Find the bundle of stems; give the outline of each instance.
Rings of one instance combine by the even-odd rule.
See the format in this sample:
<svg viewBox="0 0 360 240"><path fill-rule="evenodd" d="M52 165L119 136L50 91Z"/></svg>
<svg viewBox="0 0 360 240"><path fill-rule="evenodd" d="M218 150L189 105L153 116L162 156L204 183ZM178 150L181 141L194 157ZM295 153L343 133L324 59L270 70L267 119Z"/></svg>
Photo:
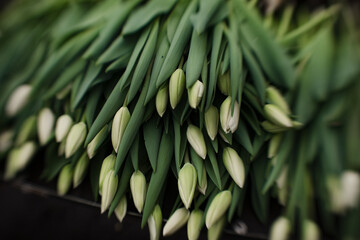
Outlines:
<svg viewBox="0 0 360 240"><path fill-rule="evenodd" d="M5 179L10 180L19 175L31 162L40 161L43 167L41 180L58 182L58 194L63 195L80 185L88 174L95 202L101 195L101 213L115 214L121 222L126 215L127 205L132 202L142 216L141 227L148 225L151 240L170 235L187 224L188 239L197 239L202 228L208 229L208 239L218 239L227 222L242 216L245 195L249 196L251 206L262 224L271 224L269 239L320 239L322 234L344 239L359 239L360 149L360 51L358 23L350 3L333 4L311 12L304 3L295 4L280 1L210 0L51 0L15 0L0 14L0 158L3 162ZM275 198L281 206L278 218L270 223L269 212ZM173 204L173 208L164 227L162 209L165 204ZM170 202L169 189L178 189L175 203Z"/></svg>

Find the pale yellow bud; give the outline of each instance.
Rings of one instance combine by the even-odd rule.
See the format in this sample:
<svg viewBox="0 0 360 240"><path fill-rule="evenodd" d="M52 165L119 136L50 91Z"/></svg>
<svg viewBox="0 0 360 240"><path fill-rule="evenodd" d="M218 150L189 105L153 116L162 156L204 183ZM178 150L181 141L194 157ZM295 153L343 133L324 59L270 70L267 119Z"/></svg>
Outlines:
<svg viewBox="0 0 360 240"><path fill-rule="evenodd" d="M117 112L114 117L112 125L111 134L111 139L113 147L116 153L117 153L122 137L125 131L127 125L130 119L130 113L127 107L121 107Z"/></svg>

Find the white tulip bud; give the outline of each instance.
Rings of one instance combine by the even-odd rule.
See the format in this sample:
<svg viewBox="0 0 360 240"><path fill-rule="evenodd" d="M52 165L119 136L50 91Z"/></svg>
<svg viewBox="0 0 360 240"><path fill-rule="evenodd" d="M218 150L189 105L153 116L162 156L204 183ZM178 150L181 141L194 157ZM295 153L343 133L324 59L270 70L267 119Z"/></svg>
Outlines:
<svg viewBox="0 0 360 240"><path fill-rule="evenodd" d="M319 228L316 223L310 220L305 220L304 225L304 229L303 240L319 240L321 235L320 232Z"/></svg>
<svg viewBox="0 0 360 240"><path fill-rule="evenodd" d="M65 139L69 132L73 124L73 122L72 118L68 115L64 114L58 118L56 123L55 132L56 141L59 142L63 141Z"/></svg>
<svg viewBox="0 0 360 240"><path fill-rule="evenodd" d="M127 107L121 107L117 112L114 117L112 125L111 135L111 139L113 147L116 153L117 153L122 137L125 131L127 125L130 119L130 113Z"/></svg>
<svg viewBox="0 0 360 240"><path fill-rule="evenodd" d="M125 194L120 200L117 206L114 211L115 213L116 218L121 222L122 222L126 214L127 210L127 199Z"/></svg>
<svg viewBox="0 0 360 240"><path fill-rule="evenodd" d="M199 180L198 185L198 190L199 190L201 194L205 195L206 194L207 186L207 176L206 172L205 163L202 168L202 178Z"/></svg>
<svg viewBox="0 0 360 240"><path fill-rule="evenodd" d="M104 213L109 207L116 193L118 184L118 178L117 174L115 174L114 170L110 170L106 175L103 182L102 194L101 205L101 213Z"/></svg>
<svg viewBox="0 0 360 240"><path fill-rule="evenodd" d="M192 147L199 156L204 159L206 158L207 151L205 141L202 133L200 129L197 127L191 124L190 124L187 129L187 133L186 131L188 141Z"/></svg>
<svg viewBox="0 0 360 240"><path fill-rule="evenodd" d="M84 153L80 158L76 164L74 171L73 182L73 187L75 188L81 184L81 183L84 179L85 178L89 163L89 159L86 153Z"/></svg>
<svg viewBox="0 0 360 240"><path fill-rule="evenodd" d="M156 108L159 115L161 117L163 116L166 110L169 96L169 89L168 85L166 85L162 87L158 90L156 97Z"/></svg>
<svg viewBox="0 0 360 240"><path fill-rule="evenodd" d="M150 240L159 240L161 232L162 222L162 214L161 209L159 205L156 205L153 211L148 220L148 224L150 236Z"/></svg>
<svg viewBox="0 0 360 240"><path fill-rule="evenodd" d="M357 172L349 170L347 170L342 173L340 181L341 183L341 195L343 200L342 200L344 207L352 208L356 208L358 206L360 194L360 174Z"/></svg>
<svg viewBox="0 0 360 240"><path fill-rule="evenodd" d="M115 165L116 157L114 154L110 154L112 155L107 156L103 161L100 172L99 179L99 192L100 196L102 194L102 190L103 182L107 173L111 170L113 170Z"/></svg>
<svg viewBox="0 0 360 240"><path fill-rule="evenodd" d="M68 158L70 157L82 146L87 134L87 130L86 125L84 122L79 122L71 127L69 134L67 136L66 140L65 153L65 157Z"/></svg>
<svg viewBox="0 0 360 240"><path fill-rule="evenodd" d="M235 100L234 105L234 109L232 113L231 102L231 98L229 95L224 101L221 105L220 110L220 120L221 126L224 132L227 133L233 133L237 130L239 121L240 113L240 107L239 105Z"/></svg>
<svg viewBox="0 0 360 240"><path fill-rule="evenodd" d="M29 116L22 125L20 129L16 138L16 145L18 146L22 144L31 138L36 134L36 125L37 121L36 120L36 116Z"/></svg>
<svg viewBox="0 0 360 240"><path fill-rule="evenodd" d="M270 232L270 240L287 240L290 234L291 228L290 222L287 218L283 217L279 217L278 219L274 221L271 227Z"/></svg>
<svg viewBox="0 0 360 240"><path fill-rule="evenodd" d="M214 106L210 106L210 107L205 113L205 117L204 115L205 121L205 126L208 134L211 140L213 140L215 139L218 132L219 117L219 113L217 108Z"/></svg>
<svg viewBox="0 0 360 240"><path fill-rule="evenodd" d="M88 144L87 148L87 152L89 159L91 159L95 156L96 152L107 136L107 125L105 125L97 134L92 141Z"/></svg>
<svg viewBox="0 0 360 240"><path fill-rule="evenodd" d="M178 186L179 194L187 210L190 206L194 196L197 180L197 176L196 171L194 167L191 163L187 163L180 169L178 179Z"/></svg>
<svg viewBox="0 0 360 240"><path fill-rule="evenodd" d="M175 108L180 101L185 87L185 75L182 69L177 69L171 76L169 82L169 92L170 104L173 109L175 109Z"/></svg>
<svg viewBox="0 0 360 240"><path fill-rule="evenodd" d="M202 211L198 209L192 211L188 220L187 229L188 240L196 240L199 238L201 230L203 225L202 221L203 215L204 214L203 211Z"/></svg>
<svg viewBox="0 0 360 240"><path fill-rule="evenodd" d="M227 217L223 216L208 229L208 240L216 240L220 239L221 233L222 233L226 223L226 218Z"/></svg>
<svg viewBox="0 0 360 240"><path fill-rule="evenodd" d="M225 190L225 191L220 192L215 196L210 205L206 215L206 219L205 224L206 222L206 227L209 229L223 216L229 207L231 202L232 196L231 192L229 190Z"/></svg>
<svg viewBox="0 0 360 240"><path fill-rule="evenodd" d="M13 143L12 139L13 139L14 132L11 130L6 130L0 134L0 153L3 153L10 149Z"/></svg>
<svg viewBox="0 0 360 240"><path fill-rule="evenodd" d="M37 126L38 135L39 141L41 146L44 146L49 140L51 136L54 126L55 121L55 117L52 111L48 108L45 108L41 110L38 117Z"/></svg>
<svg viewBox="0 0 360 240"><path fill-rule="evenodd" d="M291 114L291 112L288 105L286 101L279 91L275 87L271 86L268 86L266 90L266 94L269 101L271 103L277 106L286 114Z"/></svg>
<svg viewBox="0 0 360 240"><path fill-rule="evenodd" d="M221 75L219 75L217 82L217 86L221 93L222 93L227 96L229 95L231 91L231 86L230 73L228 70L225 74Z"/></svg>
<svg viewBox="0 0 360 240"><path fill-rule="evenodd" d="M202 82L198 80L188 89L188 98L189 104L191 108L196 109L200 102L202 98L204 91L204 86Z"/></svg>
<svg viewBox="0 0 360 240"><path fill-rule="evenodd" d="M7 116L11 117L15 116L18 112L24 108L27 103L29 99L32 88L29 84L24 84L19 86L13 91L8 100L5 107L5 112Z"/></svg>
<svg viewBox="0 0 360 240"><path fill-rule="evenodd" d="M163 236L168 236L173 234L174 233L186 224L190 215L190 212L185 208L179 208L181 209L177 209L168 220L165 225L163 231Z"/></svg>
<svg viewBox="0 0 360 240"><path fill-rule="evenodd" d="M147 185L146 187L146 180L144 174L140 171L138 170L133 173L130 180L130 187L134 204L139 213L141 213L142 212L145 201Z"/></svg>
<svg viewBox="0 0 360 240"><path fill-rule="evenodd" d="M261 123L262 127L268 132L273 133L280 133L285 131L289 129L281 126L276 125L269 121L265 121Z"/></svg>
<svg viewBox="0 0 360 240"><path fill-rule="evenodd" d="M73 170L71 166L71 164L67 164L67 165L63 167L59 175L57 187L58 194L61 195L61 196L66 194L70 188L72 182L73 176Z"/></svg>
<svg viewBox="0 0 360 240"><path fill-rule="evenodd" d="M232 178L237 185L241 188L243 187L245 179L245 168L242 160L235 150L229 147L226 147L223 152L223 161L226 168Z"/></svg>
<svg viewBox="0 0 360 240"><path fill-rule="evenodd" d="M268 151L268 158L272 158L276 155L280 145L282 138L283 135L281 134L277 134L273 136L272 136L270 140Z"/></svg>
<svg viewBox="0 0 360 240"><path fill-rule="evenodd" d="M267 104L264 106L264 110L266 118L273 123L281 127L289 128L293 127L291 119L277 106L273 104Z"/></svg>

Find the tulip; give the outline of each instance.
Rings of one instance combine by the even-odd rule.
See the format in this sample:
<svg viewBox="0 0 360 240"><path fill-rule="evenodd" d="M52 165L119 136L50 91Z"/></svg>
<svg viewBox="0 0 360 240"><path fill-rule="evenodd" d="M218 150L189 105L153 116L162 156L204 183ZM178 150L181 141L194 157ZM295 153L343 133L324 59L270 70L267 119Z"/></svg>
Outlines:
<svg viewBox="0 0 360 240"><path fill-rule="evenodd" d="M188 240L194 240L198 239L203 225L202 219L203 217L203 211L202 211L198 209L192 211L188 220L187 229Z"/></svg>
<svg viewBox="0 0 360 240"><path fill-rule="evenodd" d="M204 86L202 82L198 80L188 89L188 98L189 104L191 108L196 109L200 102L204 92Z"/></svg>
<svg viewBox="0 0 360 240"><path fill-rule="evenodd" d="M114 170L110 170L106 175L103 182L102 194L101 205L101 213L104 213L109 207L116 193L118 184L118 177Z"/></svg>
<svg viewBox="0 0 360 240"><path fill-rule="evenodd" d="M218 109L214 106L210 106L208 110L205 113L205 126L208 134L211 140L214 140L216 137L218 131L219 117Z"/></svg>
<svg viewBox="0 0 360 240"><path fill-rule="evenodd" d="M321 235L320 232L319 228L316 223L310 220L305 220L304 225L304 231L303 238L301 239L308 240L319 240Z"/></svg>
<svg viewBox="0 0 360 240"><path fill-rule="evenodd" d="M264 110L266 118L270 121L276 125L281 126L279 127L289 128L293 127L291 119L283 112L280 108L273 104L267 104L264 106Z"/></svg>
<svg viewBox="0 0 360 240"><path fill-rule="evenodd" d="M58 118L56 123L55 132L56 141L59 142L63 141L65 139L69 132L73 123L73 122L72 118L68 115L64 114Z"/></svg>
<svg viewBox="0 0 360 240"><path fill-rule="evenodd" d="M80 185L80 184L83 180L85 177L86 173L89 163L89 159L86 153L84 153L80 158L77 163L74 170L73 183L73 187L75 188Z"/></svg>
<svg viewBox="0 0 360 240"><path fill-rule="evenodd" d="M99 179L99 193L101 196L102 190L103 182L107 173L111 170L114 169L116 158L117 157L113 154L112 154L108 156L103 160L103 162L100 170Z"/></svg>
<svg viewBox="0 0 360 240"><path fill-rule="evenodd" d="M268 158L272 158L276 155L280 145L282 138L283 135L281 134L277 134L273 136L272 137L270 140L268 151Z"/></svg>
<svg viewBox="0 0 360 240"><path fill-rule="evenodd" d="M12 140L14 133L12 130L6 130L0 134L0 153L3 153L10 149L12 145Z"/></svg>
<svg viewBox="0 0 360 240"><path fill-rule="evenodd" d="M179 174L178 181L178 187L180 196L187 210L190 206L194 196L197 180L197 176L196 171L194 167L191 163L186 163L180 170L178 176Z"/></svg>
<svg viewBox="0 0 360 240"><path fill-rule="evenodd" d="M226 223L226 217L224 216L222 217L208 229L208 240L216 240L220 239L221 233L222 233Z"/></svg>
<svg viewBox="0 0 360 240"><path fill-rule="evenodd" d="M117 153L121 140L127 125L130 119L130 113L127 107L121 107L117 112L114 117L112 125L111 134L111 139L113 147L116 153Z"/></svg>
<svg viewBox="0 0 360 240"><path fill-rule="evenodd" d="M22 144L34 136L36 132L36 116L29 116L22 125L20 129L16 138L16 145L18 146Z"/></svg>
<svg viewBox="0 0 360 240"><path fill-rule="evenodd" d="M222 93L227 96L230 94L231 90L231 87L230 74L228 70L225 74L219 76L217 83L218 88L220 91Z"/></svg>
<svg viewBox="0 0 360 240"><path fill-rule="evenodd" d="M287 218L283 217L279 217L278 219L274 221L271 227L270 232L270 240L285 240L289 238L291 227L290 222Z"/></svg>
<svg viewBox="0 0 360 240"><path fill-rule="evenodd" d="M206 158L207 151L204 138L202 133L200 129L197 127L191 124L190 124L187 129L187 133L186 131L188 141L192 147L199 156L204 159Z"/></svg>
<svg viewBox="0 0 360 240"><path fill-rule="evenodd" d="M95 156L96 152L105 139L106 139L107 135L107 125L105 125L97 134L92 141L88 144L87 149L87 154L89 158L90 159L91 159Z"/></svg>
<svg viewBox="0 0 360 240"><path fill-rule="evenodd" d="M156 108L159 115L161 117L163 116L166 110L169 96L169 89L168 85L165 85L159 89L156 96Z"/></svg>
<svg viewBox="0 0 360 240"><path fill-rule="evenodd" d="M37 126L38 135L39 141L41 146L43 146L47 143L51 136L53 129L55 121L55 117L52 111L48 108L45 108L41 110L38 117Z"/></svg>
<svg viewBox="0 0 360 240"><path fill-rule="evenodd" d="M121 222L122 222L126 214L127 210L127 199L125 194L124 196L122 196L117 206L114 211L115 213L116 218Z"/></svg>
<svg viewBox="0 0 360 240"><path fill-rule="evenodd" d="M87 133L86 124L83 122L79 122L71 127L70 131L66 139L65 152L65 157L68 158L72 156L82 145L86 137Z"/></svg>
<svg viewBox="0 0 360 240"><path fill-rule="evenodd" d="M243 187L245 179L245 168L242 160L235 150L229 147L226 147L223 152L223 161L226 168L232 178L237 185L241 188Z"/></svg>
<svg viewBox="0 0 360 240"><path fill-rule="evenodd" d="M285 131L289 129L281 126L279 126L274 124L268 121L265 121L261 123L262 127L268 132L273 133L280 133Z"/></svg>
<svg viewBox="0 0 360 240"><path fill-rule="evenodd" d="M288 115L292 113L291 112L288 105L286 101L279 91L275 87L271 86L268 86L266 90L266 94L269 101L271 103L275 105Z"/></svg>
<svg viewBox="0 0 360 240"><path fill-rule="evenodd" d="M146 192L146 180L144 174L140 171L138 170L133 173L130 180L130 187L134 204L139 213L141 213L142 212L145 200Z"/></svg>
<svg viewBox="0 0 360 240"><path fill-rule="evenodd" d="M7 116L11 117L15 116L18 112L24 108L27 103L29 99L32 88L31 86L27 84L23 84L23 85L18 86L12 93L8 99L8 100L5 107L5 112Z"/></svg>
<svg viewBox="0 0 360 240"><path fill-rule="evenodd" d="M207 186L207 177L205 165L203 165L202 170L202 177L203 178L199 179L198 186L198 190L204 195L206 194Z"/></svg>
<svg viewBox="0 0 360 240"><path fill-rule="evenodd" d="M229 95L224 101L221 105L220 110L220 120L221 126L224 132L227 133L233 133L237 130L239 121L240 112L240 108L239 104L235 101L234 104L234 108L232 111L231 102L231 98Z"/></svg>
<svg viewBox="0 0 360 240"><path fill-rule="evenodd" d="M163 230L163 236L168 236L173 234L174 233L186 224L188 219L190 215L190 212L185 208L182 208L178 209L172 214L166 223Z"/></svg>
<svg viewBox="0 0 360 240"><path fill-rule="evenodd" d="M185 87L185 75L182 69L178 69L171 75L169 83L169 92L170 104L173 109L175 109L175 108L180 101Z"/></svg>
<svg viewBox="0 0 360 240"><path fill-rule="evenodd" d="M73 176L73 170L71 166L71 164L66 164L62 169L59 175L57 186L57 190L59 195L61 195L61 196L66 194L70 188Z"/></svg>
<svg viewBox="0 0 360 240"><path fill-rule="evenodd" d="M162 214L161 209L159 205L156 205L153 211L148 220L148 224L150 236L150 240L159 240L161 232L162 220Z"/></svg>
<svg viewBox="0 0 360 240"><path fill-rule="evenodd" d="M360 174L357 172L349 170L343 172L340 179L341 187L342 205L345 207L351 208L355 208L358 206L360 194Z"/></svg>
<svg viewBox="0 0 360 240"><path fill-rule="evenodd" d="M231 202L232 195L230 191L229 190L225 190L225 191L220 192L215 196L210 205L206 215L206 221L205 219L206 227L209 229L223 216L229 207Z"/></svg>

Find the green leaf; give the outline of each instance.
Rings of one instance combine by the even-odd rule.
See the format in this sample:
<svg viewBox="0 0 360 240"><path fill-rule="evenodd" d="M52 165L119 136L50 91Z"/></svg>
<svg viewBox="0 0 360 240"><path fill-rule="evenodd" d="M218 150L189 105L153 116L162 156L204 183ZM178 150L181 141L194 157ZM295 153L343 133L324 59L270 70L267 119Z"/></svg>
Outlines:
<svg viewBox="0 0 360 240"><path fill-rule="evenodd" d="M150 1L149 1L141 7L137 8L130 16L126 22L124 27L123 28L123 34L125 35L133 33L139 30L146 25L153 19L157 16L161 14L168 13L176 2L176 0L152 0Z"/></svg>
<svg viewBox="0 0 360 240"><path fill-rule="evenodd" d="M192 147L189 147L188 149L190 153L190 157L191 161L195 168L197 172L198 180L198 182L201 182L202 180L203 170L204 160L198 155L197 154Z"/></svg>
<svg viewBox="0 0 360 240"><path fill-rule="evenodd" d="M222 190L221 177L218 164L217 157L213 148L209 143L209 141L206 141L207 153L208 154L211 165L213 171L215 176L215 180L214 182L219 189L220 190ZM205 162L208 163L208 161Z"/></svg>
<svg viewBox="0 0 360 240"><path fill-rule="evenodd" d="M95 116L97 108L103 93L103 86L100 85L100 86L92 90L89 95L85 109L85 114L88 127L89 125L90 127L93 123L96 116Z"/></svg>
<svg viewBox="0 0 360 240"><path fill-rule="evenodd" d="M181 19L172 41L164 62L160 71L156 84L157 88L161 86L171 75L175 70L180 60L186 45L189 40L192 28L192 26L189 18L191 14L195 11L197 4L197 0L193 0L188 6L184 14Z"/></svg>
<svg viewBox="0 0 360 240"><path fill-rule="evenodd" d="M235 132L234 135L236 142L237 142L243 146L249 154L253 155L253 147L250 138L247 128L247 127L242 119L240 119L239 122L238 128Z"/></svg>
<svg viewBox="0 0 360 240"><path fill-rule="evenodd" d="M207 36L207 34L205 33L199 35L194 29L191 38L189 54L188 56L186 68L186 87L189 88L195 83L195 81L199 79L203 66L204 62L206 58Z"/></svg>
<svg viewBox="0 0 360 240"><path fill-rule="evenodd" d="M200 0L200 7L198 12L190 17L191 20L194 26L194 28L198 34L202 34L205 30L211 18L218 9L221 4L227 4L219 0Z"/></svg>
<svg viewBox="0 0 360 240"><path fill-rule="evenodd" d="M173 155L173 144L169 144L172 140L171 134L166 134L164 130L161 140L159 152L158 157L158 162L156 171L153 172L149 183L145 202L142 220L141 224L142 228L144 227L156 204L159 196L167 177L170 165Z"/></svg>
<svg viewBox="0 0 360 240"><path fill-rule="evenodd" d="M179 172L183 161L186 149L187 143L187 139L185 131L183 131L182 132L181 127L178 121L175 117L173 117L174 135L174 145L176 169L178 173Z"/></svg>
<svg viewBox="0 0 360 240"><path fill-rule="evenodd" d="M162 134L162 127L157 124L157 117L152 117L151 119L144 123L143 132L144 137L144 141L148 156L153 171L156 171L157 165L158 152L160 147L160 142Z"/></svg>
<svg viewBox="0 0 360 240"><path fill-rule="evenodd" d="M139 170L139 134L137 134L132 146L132 148L130 150L130 155L134 170L136 171Z"/></svg>
<svg viewBox="0 0 360 240"><path fill-rule="evenodd" d="M181 18L183 15L185 11L188 4L189 4L190 0L182 0L178 1L171 13L167 19L166 30L168 41L170 42L172 41Z"/></svg>
<svg viewBox="0 0 360 240"><path fill-rule="evenodd" d="M112 43L99 57L96 62L97 65L103 64L116 60L121 57L125 55L131 55L131 53L134 49L136 43L135 38L134 36L124 37L123 35L119 35Z"/></svg>

